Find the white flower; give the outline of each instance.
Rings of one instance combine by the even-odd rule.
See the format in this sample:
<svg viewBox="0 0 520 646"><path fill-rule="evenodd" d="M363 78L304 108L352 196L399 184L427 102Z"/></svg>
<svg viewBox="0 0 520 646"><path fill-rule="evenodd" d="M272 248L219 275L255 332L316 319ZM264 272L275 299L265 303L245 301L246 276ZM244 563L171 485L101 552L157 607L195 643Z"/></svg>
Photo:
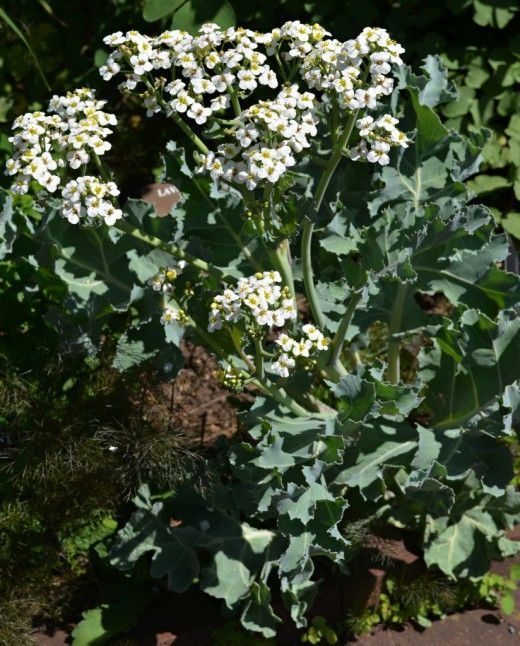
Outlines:
<svg viewBox="0 0 520 646"><path fill-rule="evenodd" d="M230 107L230 99L229 95L225 94L211 99L210 104L210 108L212 112L216 112L224 110Z"/></svg>
<svg viewBox="0 0 520 646"><path fill-rule="evenodd" d="M294 299L290 298L282 299L282 308L283 314L286 320L297 319L297 312Z"/></svg>
<svg viewBox="0 0 520 646"><path fill-rule="evenodd" d="M218 92L225 92L232 86L234 81L236 77L228 70L226 70L222 73L211 77L211 81L215 87Z"/></svg>
<svg viewBox="0 0 520 646"><path fill-rule="evenodd" d="M378 163L383 166L388 164L390 160L387 154L390 148L389 144L382 141L375 141L372 145L371 149L367 155L367 161L374 163Z"/></svg>
<svg viewBox="0 0 520 646"><path fill-rule="evenodd" d="M295 360L291 357L286 354L281 354L277 361L276 361L271 364L271 371L283 378L289 377L290 371L295 365Z"/></svg>
<svg viewBox="0 0 520 646"><path fill-rule="evenodd" d="M130 56L130 62L133 67L134 73L139 76L143 75L147 72L149 72L153 69L153 65L149 59L145 54L141 54L137 55Z"/></svg>
<svg viewBox="0 0 520 646"><path fill-rule="evenodd" d="M222 328L223 322L220 316L218 315L212 315L209 320L208 329L209 332L213 332L218 330Z"/></svg>
<svg viewBox="0 0 520 646"><path fill-rule="evenodd" d="M185 91L181 90L176 97L170 104L176 112L184 113L189 107L195 103L195 100Z"/></svg>
<svg viewBox="0 0 520 646"><path fill-rule="evenodd" d="M319 330L314 326L311 324L307 324L302 326L302 330L311 341L316 341L321 338L323 337L323 335L320 330Z"/></svg>
<svg viewBox="0 0 520 646"><path fill-rule="evenodd" d="M15 180L11 186L11 191L16 194L22 195L27 193L29 188L30 177L26 175L18 175Z"/></svg>
<svg viewBox="0 0 520 646"><path fill-rule="evenodd" d="M212 112L210 108L206 108L201 104L197 102L192 103L187 111L187 116L195 120L196 123L200 125L204 124L209 116L211 116Z"/></svg>
<svg viewBox="0 0 520 646"><path fill-rule="evenodd" d="M289 352L292 348L292 347L295 342L291 337L284 333L283 333L276 339L275 343L277 343L281 347L284 352Z"/></svg>
<svg viewBox="0 0 520 646"><path fill-rule="evenodd" d="M182 91L186 89L186 85L181 79L177 79L169 83L164 88L167 93L173 96L177 95Z"/></svg>
<svg viewBox="0 0 520 646"><path fill-rule="evenodd" d="M169 306L164 308L160 321L163 324L170 324L176 322L182 325L187 323L187 319L186 313L181 309L176 308Z"/></svg>
<svg viewBox="0 0 520 646"><path fill-rule="evenodd" d="M361 140L358 145L349 150L349 156L353 161L366 160L368 153L368 149L365 141Z"/></svg>
<svg viewBox="0 0 520 646"><path fill-rule="evenodd" d="M196 94L202 94L206 93L210 94L216 92L216 87L210 80L206 78L196 78L191 80L190 86Z"/></svg>
<svg viewBox="0 0 520 646"><path fill-rule="evenodd" d="M321 351L326 350L329 348L331 341L330 337L326 337L322 336L316 340L316 346L317 350Z"/></svg>
<svg viewBox="0 0 520 646"><path fill-rule="evenodd" d="M108 35L103 38L104 43L110 46L116 46L125 43L126 39L123 35L121 31L119 31L112 34Z"/></svg>
<svg viewBox="0 0 520 646"><path fill-rule="evenodd" d="M108 60L106 65L99 67L99 72L103 79L103 80L107 81L120 72L121 68L119 64L113 60Z"/></svg>
<svg viewBox="0 0 520 646"><path fill-rule="evenodd" d="M258 81L261 85L265 85L274 89L278 86L278 80L276 75L273 70L272 70L267 66L265 66L262 71L258 78Z"/></svg>
<svg viewBox="0 0 520 646"><path fill-rule="evenodd" d="M301 339L300 341L296 341L293 345L291 349L293 356L298 357L300 356L305 357L310 357L310 352L313 348L313 343L308 339Z"/></svg>
<svg viewBox="0 0 520 646"><path fill-rule="evenodd" d="M206 57L204 61L207 69L212 69L221 62L221 58L217 51L211 51Z"/></svg>
<svg viewBox="0 0 520 646"><path fill-rule="evenodd" d="M243 90L247 90L252 91L258 86L255 75L249 70L240 70L237 75L239 82L239 88Z"/></svg>
<svg viewBox="0 0 520 646"><path fill-rule="evenodd" d="M48 174L41 179L40 183L45 189L51 193L55 192L59 188L60 180L59 176Z"/></svg>

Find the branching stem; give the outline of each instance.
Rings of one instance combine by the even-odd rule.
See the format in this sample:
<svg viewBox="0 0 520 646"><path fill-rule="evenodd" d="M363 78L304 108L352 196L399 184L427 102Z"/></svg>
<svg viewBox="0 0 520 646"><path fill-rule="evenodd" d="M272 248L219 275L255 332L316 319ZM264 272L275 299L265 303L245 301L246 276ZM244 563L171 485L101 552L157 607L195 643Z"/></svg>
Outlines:
<svg viewBox="0 0 520 646"><path fill-rule="evenodd" d="M312 264L312 237L314 229L314 223L307 216L304 221L301 250L304 285L310 308L316 323L321 328L325 328L325 322L315 287ZM347 144L353 129L359 111L355 111L349 118L346 123L343 131L332 150L331 156L321 175L313 200L313 207L315 214L319 211L327 189L334 173L341 158L343 149Z"/></svg>
<svg viewBox="0 0 520 646"><path fill-rule="evenodd" d="M360 290L353 293L331 344L330 353L330 358L327 367L331 369L331 373L337 373L337 376L343 376L346 372L341 362L341 354L346 335L356 308L362 297L362 291Z"/></svg>

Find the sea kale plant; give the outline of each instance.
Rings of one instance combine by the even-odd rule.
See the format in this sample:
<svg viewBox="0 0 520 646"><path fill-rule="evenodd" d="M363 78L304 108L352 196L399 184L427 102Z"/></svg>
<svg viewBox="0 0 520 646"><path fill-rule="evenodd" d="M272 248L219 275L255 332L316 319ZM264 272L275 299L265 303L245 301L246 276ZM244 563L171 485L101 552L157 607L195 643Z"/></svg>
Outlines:
<svg viewBox="0 0 520 646"><path fill-rule="evenodd" d="M366 28L354 39L341 43L321 27L294 21L266 33L205 23L195 35L174 29L152 38L133 31L105 37L112 51L100 72L105 80L117 79L121 92L136 95L147 113L186 144L168 143L161 179L176 184L184 198L167 217L158 217L151 206L133 199L119 205L116 181L103 161L116 120L87 88L51 100L48 111L24 115L15 121L14 155L6 170L14 176L13 192L32 191L43 215L40 223L23 219L7 198L0 223L4 254L39 267L40 284L55 274L66 291L68 314L52 312L48 317L93 355L107 335L118 334L114 365L124 371L150 361L169 380L182 368L182 338L204 345L219 360L218 380L234 394L247 389L255 402L240 415L245 441L231 441L209 465L205 493L184 490L155 496L144 486L135 502L138 509L119 533L110 556L115 567L130 571L139 559L148 559L151 574L179 593L196 584L240 616L243 625L268 637L275 635L282 603L300 628L318 587L315 569L328 561L344 572L358 547L352 528L398 526L416 534L427 565L454 579L483 577L491 560L519 550L504 532L520 519L520 494L509 485L513 475L510 447L518 420L520 337L517 277L500 269L508 248L486 209L474 203L463 182L477 172L488 131L476 132L466 139L446 129L433 108L457 96L437 58L428 56L419 75L402 64L403 48L382 28ZM109 328L115 313L125 320L115 333Z"/></svg>

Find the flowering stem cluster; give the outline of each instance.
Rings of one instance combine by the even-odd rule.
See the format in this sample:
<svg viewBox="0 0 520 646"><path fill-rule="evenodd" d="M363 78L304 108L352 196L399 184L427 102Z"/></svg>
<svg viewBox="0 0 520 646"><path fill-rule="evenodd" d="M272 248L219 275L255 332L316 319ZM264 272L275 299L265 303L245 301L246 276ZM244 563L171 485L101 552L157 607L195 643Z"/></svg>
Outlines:
<svg viewBox="0 0 520 646"><path fill-rule="evenodd" d="M393 91L392 65L400 65L403 49L384 29L366 28L355 38L341 43L322 27L291 21L265 34L239 28L222 29L211 23L203 25L196 36L180 30L166 31L154 38L132 31L110 34L103 40L113 50L100 72L105 81L119 75L121 92L137 93L149 117L162 112L180 128L197 150L197 171L208 175L222 190L235 191L243 198L244 208L275 269L239 280L236 288L220 269L125 222L115 200L120 192L99 158L111 147L106 140L117 120L102 110L104 102L96 100L91 90L83 89L51 100L47 113L37 112L21 116L14 122L15 135L10 139L16 150L5 171L15 177L13 191L26 193L32 180L49 193L61 190L61 213L71 223L102 221L145 243L172 254L177 263L160 271L151 284L165 298L174 296L176 276L188 265L229 285L212 303L208 331L199 329L186 311L165 300L162 322L193 326L217 352L219 345L212 333L222 328L241 330L240 344L232 333L236 350L255 383L295 411L305 410L283 391L272 384L269 375L285 380L295 368L314 370L319 363L327 377L336 379L346 372L340 358L350 322L361 297L359 291L352 295L333 340L325 336L326 323L316 291L312 259L314 223L341 158L383 165L389 164L391 148L408 146L407 136L397 129L397 118L381 112L381 101ZM317 161L323 169L312 198L310 212L302 214L301 239L302 279L314 324L299 326L290 242L277 208L301 160ZM236 389L247 375L234 365L223 375ZM99 175L86 174L88 164L95 164ZM322 152L328 144L330 152L325 159ZM318 145L317 138L325 138L326 145Z"/></svg>

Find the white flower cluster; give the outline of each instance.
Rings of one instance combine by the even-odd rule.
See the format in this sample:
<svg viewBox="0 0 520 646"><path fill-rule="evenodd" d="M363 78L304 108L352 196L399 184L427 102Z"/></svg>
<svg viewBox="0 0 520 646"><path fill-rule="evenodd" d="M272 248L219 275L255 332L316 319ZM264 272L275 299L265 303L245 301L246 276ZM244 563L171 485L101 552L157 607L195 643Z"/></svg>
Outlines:
<svg viewBox="0 0 520 646"><path fill-rule="evenodd" d="M98 177L84 176L67 182L66 167L75 170L88 164L92 155L101 156L112 147L105 139L113 132L108 126L117 124L115 116L101 110L106 102L96 100L92 89L82 88L63 96L53 96L49 103L47 112L27 113L16 118L12 126L15 133L9 140L14 146L14 156L6 162L6 174L15 176L11 189L16 194L27 194L31 180L36 180L47 192L54 193L61 187L62 213L71 223L77 223L82 216L101 219L111 225L122 216L122 212L113 206L111 199L120 193L113 182L103 182Z"/></svg>
<svg viewBox="0 0 520 646"><path fill-rule="evenodd" d="M160 321L163 325L175 323L175 322L182 326L188 325L189 318L185 311L181 309L168 306L164 308Z"/></svg>
<svg viewBox="0 0 520 646"><path fill-rule="evenodd" d="M280 86L279 75L287 85L274 100L263 100L244 109L224 132L231 139L203 157L199 170L209 172L213 178L241 183L251 190L260 184L276 183L285 170L296 163L295 155L308 147L317 130L318 116L338 107L346 113L375 109L379 100L393 91L392 65L400 65L403 48L391 39L386 29L366 27L356 38L342 42L335 39L320 25L291 21L265 34L241 28L219 29L213 22L203 25L196 36L177 30L167 31L154 38L133 31L114 33L103 40L115 50L100 71L106 81L121 72L126 77L119 87L124 91L138 90L149 117L157 112L174 113L199 125L216 121L231 105L238 110L238 101L248 97L260 87L275 89ZM387 138L371 136L369 148L364 141L352 151L351 158L386 164L389 147L406 145L406 137L395 129ZM171 69L172 81L160 75ZM317 90L321 97L305 91L305 87Z"/></svg>
<svg viewBox="0 0 520 646"><path fill-rule="evenodd" d="M119 196L119 190L114 182L104 182L95 176L83 176L74 180L70 180L64 187L62 191L62 214L71 224L76 224L84 217L104 220L107 225L112 225L123 216L122 211L114 206L110 198Z"/></svg>
<svg viewBox="0 0 520 646"><path fill-rule="evenodd" d="M310 87L334 94L342 108L351 111L366 108L375 108L378 99L391 93L393 88L393 79L387 76L391 71L391 64L399 65L403 63L399 55L405 51L399 44L391 40L387 31L380 28L366 28L354 39L343 42L324 37L330 35L317 25L305 25L297 21L286 22L276 33L275 46L284 48L282 55L288 62L298 60L301 75Z"/></svg>
<svg viewBox="0 0 520 646"><path fill-rule="evenodd" d="M313 113L315 98L310 92L300 93L295 84L284 88L274 100L260 101L242 112L239 125L231 131L232 141L218 146L218 154L211 153L201 156L201 163L197 170L209 172L213 179L223 179L245 185L247 189L252 190L262 182L276 183L284 172L296 163L295 154L311 146L309 138L317 134L317 119Z"/></svg>
<svg viewBox="0 0 520 646"><path fill-rule="evenodd" d="M276 339L275 343L280 347L283 352L271 365L272 372L284 378L288 377L291 369L295 367L296 361L299 357L306 358L310 358L317 352L327 350L330 344L330 338L324 336L321 331L311 324L307 324L301 327L305 336L298 340L291 337L287 334L283 333Z"/></svg>
<svg viewBox="0 0 520 646"><path fill-rule="evenodd" d="M388 164L390 160L388 154L391 147L397 145L407 149L408 145L408 140L405 134L395 127L399 120L387 114L375 120L370 116L366 116L356 122L361 139L359 143L348 152L352 160L366 160L373 163L378 163L383 166Z"/></svg>
<svg viewBox="0 0 520 646"><path fill-rule="evenodd" d="M260 35L248 29L238 28L220 29L216 24L206 23L201 27L197 36L193 36L181 30L166 31L156 37L149 37L136 31L117 32L104 38L106 44L115 48L100 71L104 80L108 80L121 71L126 77L119 87L122 91L133 91L140 84L150 83L154 71L178 68L179 74L173 81L165 85L164 90L168 97L160 104L149 88L143 92L142 97L149 116L161 110L180 113L199 124L204 124L212 114L227 108L230 104L231 93L237 93L242 97L247 96L259 86L278 87L277 76L266 61L268 56L258 50Z"/></svg>
<svg viewBox="0 0 520 646"><path fill-rule="evenodd" d="M287 288L280 286L281 276L277 271L261 272L246 278L239 278L236 290L226 289L222 294L215 297L211 307L208 328L210 332L221 329L224 323L235 323L243 319L247 323L262 327L283 327L287 321L297 318L296 305Z"/></svg>
<svg viewBox="0 0 520 646"><path fill-rule="evenodd" d="M165 294L171 294L173 291L175 281L182 272L186 266L186 261L182 260L179 260L168 266L160 269L160 272L148 282L155 291L159 291Z"/></svg>
<svg viewBox="0 0 520 646"><path fill-rule="evenodd" d="M230 106L230 94L237 92L242 97L247 96L259 86L278 87L279 83L276 73L268 63L268 57L281 55L292 74L297 70L310 88L335 92L343 108L353 111L362 108L374 108L379 97L390 94L393 88L393 80L388 77L392 65L403 64L400 56L404 51L401 45L392 40L385 29L366 27L356 38L343 42L326 37L331 35L319 25L303 24L299 21L288 21L281 27L264 34L241 28L221 30L213 23L204 24L196 37L179 30L165 32L157 37L149 37L136 31L118 32L105 37L104 43L116 48L99 72L106 81L122 71L127 79L119 86L123 90L134 90L139 83L151 82L153 71L179 67L181 77L167 84L164 89L172 98L164 102L163 109L183 113L201 125L212 114ZM145 90L143 97L151 114L162 109ZM265 54L258 50L259 44L265 48Z"/></svg>
<svg viewBox="0 0 520 646"><path fill-rule="evenodd" d="M15 149L14 156L6 163L6 174L16 175L12 189L16 193L23 194L28 191L30 181L34 179L50 192L55 192L61 183L60 175L54 171L67 165L76 170L90 161L91 154L102 155L112 147L105 139L113 131L106 126L117 124L115 116L101 110L106 102L95 100L93 90L82 88L69 93L65 96L53 96L49 103L47 112L27 113L16 118L12 127L15 133L9 140Z"/></svg>

